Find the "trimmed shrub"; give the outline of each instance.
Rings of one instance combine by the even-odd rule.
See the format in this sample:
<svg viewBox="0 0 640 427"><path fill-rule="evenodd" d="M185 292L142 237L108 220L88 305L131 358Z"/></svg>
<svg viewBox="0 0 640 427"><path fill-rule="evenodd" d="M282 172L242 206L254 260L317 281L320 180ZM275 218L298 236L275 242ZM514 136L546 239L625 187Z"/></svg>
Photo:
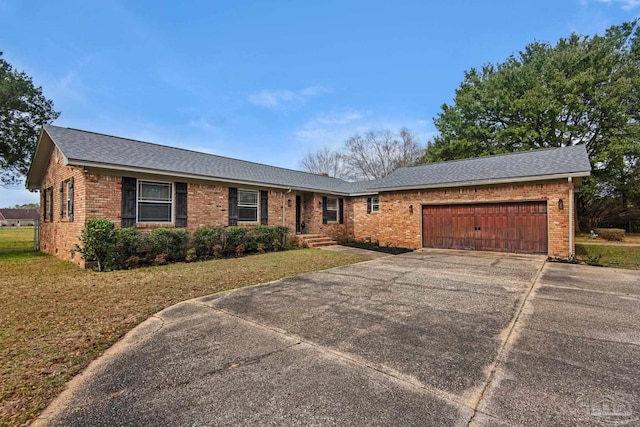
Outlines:
<svg viewBox="0 0 640 427"><path fill-rule="evenodd" d="M188 231L183 229L156 229L151 232L152 242L152 253L156 256L163 254L166 256L167 261L180 261L185 259L189 244L190 239Z"/></svg>
<svg viewBox="0 0 640 427"><path fill-rule="evenodd" d="M216 246L220 246L220 251L223 251L226 244L226 230L222 228L199 227L194 233L193 240L196 253L199 258L208 258L214 256L216 257L214 247Z"/></svg>
<svg viewBox="0 0 640 427"><path fill-rule="evenodd" d="M113 262L115 266L122 268L130 268L129 266L132 262L130 258L138 258L138 265L140 261L138 256L138 246L142 233L138 230L132 227L126 227L124 228L115 228L114 233L115 240L114 245L114 257Z"/></svg>
<svg viewBox="0 0 640 427"><path fill-rule="evenodd" d="M81 239L82 247L76 245L76 250L80 252L85 260L97 262L99 271L110 270L116 268L133 268L143 265L162 265L172 262L185 260L191 262L201 259L240 256L250 253L276 251L286 248L292 243L287 240L289 229L285 227L260 226L254 227L234 227L216 228L202 227L195 231L192 239L186 229L156 229L150 232L142 232L134 228L116 228L114 224L106 220L91 219L86 221Z"/></svg>
<svg viewBox="0 0 640 427"><path fill-rule="evenodd" d="M240 227L234 226L226 229L227 239L226 243L225 252L229 255L235 254L238 246L243 245L246 249L247 237L249 229L244 227Z"/></svg>
<svg viewBox="0 0 640 427"><path fill-rule="evenodd" d="M82 246L77 246L77 250L81 253L84 259L89 262L93 261L97 262L97 267L99 271L104 271L112 266L115 253L115 226L112 222L102 219L88 219L85 223L80 239Z"/></svg>
<svg viewBox="0 0 640 427"><path fill-rule="evenodd" d="M623 241L625 236L625 229L609 228L598 228L594 230L599 236L606 240L613 241Z"/></svg>

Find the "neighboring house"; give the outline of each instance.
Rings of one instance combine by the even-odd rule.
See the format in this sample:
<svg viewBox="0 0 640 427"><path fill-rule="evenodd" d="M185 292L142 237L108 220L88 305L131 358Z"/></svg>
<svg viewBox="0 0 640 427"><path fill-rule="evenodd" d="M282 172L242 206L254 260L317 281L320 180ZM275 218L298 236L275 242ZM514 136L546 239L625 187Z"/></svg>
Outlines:
<svg viewBox="0 0 640 427"><path fill-rule="evenodd" d="M41 191L41 213L40 248L45 252L83 264L73 250L87 218L104 218L123 226L134 226L143 230L161 227L185 227L191 231L201 226L267 225L286 225L294 231L377 241L384 245L502 251L521 253L537 253L565 259L574 255L574 193L583 178L590 174L590 164L584 146L549 149L402 168L379 180L351 183L335 178L79 130L45 125L27 179L27 188Z"/></svg>
<svg viewBox="0 0 640 427"><path fill-rule="evenodd" d="M38 218L39 214L38 210L30 209L0 209L0 226L5 227L33 226Z"/></svg>

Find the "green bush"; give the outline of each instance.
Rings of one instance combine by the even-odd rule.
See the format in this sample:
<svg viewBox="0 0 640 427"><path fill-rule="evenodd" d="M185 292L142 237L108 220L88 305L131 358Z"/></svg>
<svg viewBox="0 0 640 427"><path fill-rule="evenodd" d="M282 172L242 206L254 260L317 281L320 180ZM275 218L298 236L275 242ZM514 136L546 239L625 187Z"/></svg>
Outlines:
<svg viewBox="0 0 640 427"><path fill-rule="evenodd" d="M197 256L200 258L207 258L215 256L214 246L220 246L220 251L224 251L224 247L226 246L226 232L224 228L199 227L195 232L193 238Z"/></svg>
<svg viewBox="0 0 640 427"><path fill-rule="evenodd" d="M600 237L606 240L613 241L623 241L625 236L625 229L609 228L598 228L594 230L598 235Z"/></svg>
<svg viewBox="0 0 640 427"><path fill-rule="evenodd" d="M103 271L112 267L115 254L115 226L112 222L102 219L88 219L85 223L80 239L82 246L78 246L77 249L82 255L85 260L90 262L94 261L97 262L97 267L99 271Z"/></svg>
<svg viewBox="0 0 640 427"><path fill-rule="evenodd" d="M151 232L152 244L152 249L153 255L157 256L163 254L166 256L167 261L180 261L185 259L187 250L189 249L189 243L190 239L188 231L184 229L155 229Z"/></svg>
<svg viewBox="0 0 640 427"><path fill-rule="evenodd" d="M202 227L195 231L192 239L186 229L156 229L148 233L132 228L117 228L110 221L93 219L86 221L81 240L82 247L78 246L77 249L87 261L96 261L100 271L122 268L122 269L133 268L143 265L162 265L167 263L186 260L190 262L200 259L240 256L249 253L261 253L280 250L291 244L286 238L290 230L286 227L259 226L251 228L247 227L222 227L216 228ZM193 247L189 248L192 241Z"/></svg>
<svg viewBox="0 0 640 427"><path fill-rule="evenodd" d="M226 246L222 245L225 251L230 256L235 254L237 246L243 245L246 249L247 243L247 237L249 229L245 227L237 227L228 227L226 230L227 238L226 242Z"/></svg>
<svg viewBox="0 0 640 427"><path fill-rule="evenodd" d="M127 265L133 262L130 258L134 257L138 258L138 246L142 233L137 229L130 227L126 227L124 228L115 228L114 233L115 242L114 243L114 257L113 261L114 265L123 268L127 268Z"/></svg>

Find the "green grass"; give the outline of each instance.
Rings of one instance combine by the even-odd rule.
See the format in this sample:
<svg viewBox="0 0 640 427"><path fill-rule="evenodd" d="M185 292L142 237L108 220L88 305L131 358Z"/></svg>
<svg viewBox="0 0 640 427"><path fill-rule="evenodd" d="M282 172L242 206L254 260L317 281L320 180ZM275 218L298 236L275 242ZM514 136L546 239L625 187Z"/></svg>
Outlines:
<svg viewBox="0 0 640 427"><path fill-rule="evenodd" d="M587 264L608 267L614 267L628 269L640 269L640 247L636 246L619 246L580 244L576 244L576 259Z"/></svg>
<svg viewBox="0 0 640 427"><path fill-rule="evenodd" d="M34 232L32 227L25 227L23 228L0 228L0 259L5 259L14 255L23 256L33 250L33 240Z"/></svg>
<svg viewBox="0 0 640 427"><path fill-rule="evenodd" d="M314 249L305 249L236 258L103 273L79 269L73 264L32 251L30 230L12 230L0 230L0 425L23 425L38 415L62 390L67 382L127 332L153 314L180 301L234 288L266 282L293 275L362 261L367 258Z"/></svg>

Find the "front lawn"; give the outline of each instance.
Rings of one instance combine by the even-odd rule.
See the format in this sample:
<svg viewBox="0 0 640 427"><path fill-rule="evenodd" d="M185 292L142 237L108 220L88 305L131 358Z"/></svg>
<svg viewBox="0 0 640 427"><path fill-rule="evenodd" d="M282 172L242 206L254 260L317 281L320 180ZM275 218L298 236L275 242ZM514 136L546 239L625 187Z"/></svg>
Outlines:
<svg viewBox="0 0 640 427"><path fill-rule="evenodd" d="M618 246L610 245L580 244L576 244L576 259L587 264L608 267L615 267L629 269L640 269L640 246Z"/></svg>
<svg viewBox="0 0 640 427"><path fill-rule="evenodd" d="M75 265L31 251L31 230L0 230L0 425L20 425L35 417L64 387L67 382L127 332L151 315L178 302L224 290L275 280L283 277L362 261L367 258L314 249L297 250L244 257L104 273L78 269Z"/></svg>

